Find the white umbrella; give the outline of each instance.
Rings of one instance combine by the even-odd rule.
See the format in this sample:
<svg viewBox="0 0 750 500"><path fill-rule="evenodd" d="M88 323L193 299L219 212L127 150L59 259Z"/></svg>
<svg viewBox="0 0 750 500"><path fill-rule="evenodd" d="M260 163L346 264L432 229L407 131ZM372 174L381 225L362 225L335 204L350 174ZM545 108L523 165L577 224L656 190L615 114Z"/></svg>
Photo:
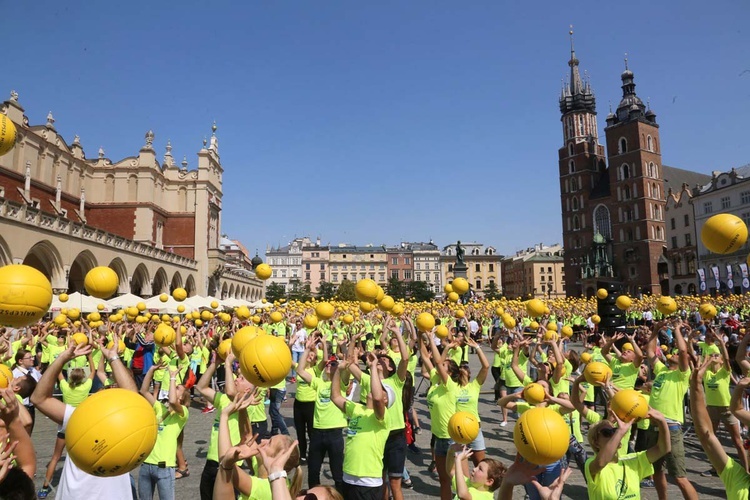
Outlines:
<svg viewBox="0 0 750 500"><path fill-rule="evenodd" d="M263 303L261 299L249 305L253 308L260 309L264 309L273 307L274 306L270 303L266 302L267 303Z"/></svg>
<svg viewBox="0 0 750 500"><path fill-rule="evenodd" d="M147 309L150 313L171 314L171 315L178 314L177 308L181 303L177 301L170 295L168 295L168 299L165 303L160 300L160 295L156 295L144 301L146 305ZM186 305L186 313L190 308Z"/></svg>
<svg viewBox="0 0 750 500"><path fill-rule="evenodd" d="M106 301L114 308L122 308L127 307L134 306L138 303L144 301L144 299L136 295L129 293L125 294Z"/></svg>
<svg viewBox="0 0 750 500"><path fill-rule="evenodd" d="M240 300L241 299L232 298L228 298L221 301L225 307L234 308L242 306L247 306L250 304L246 301Z"/></svg>
<svg viewBox="0 0 750 500"><path fill-rule="evenodd" d="M107 301L93 297L81 294L79 291L68 295L68 300L65 302L59 302L59 296L54 296L50 309L50 312L58 312L62 309L66 309L75 308L84 313L94 312L98 311L98 305L101 304L105 307L101 312L112 313L112 308Z"/></svg>

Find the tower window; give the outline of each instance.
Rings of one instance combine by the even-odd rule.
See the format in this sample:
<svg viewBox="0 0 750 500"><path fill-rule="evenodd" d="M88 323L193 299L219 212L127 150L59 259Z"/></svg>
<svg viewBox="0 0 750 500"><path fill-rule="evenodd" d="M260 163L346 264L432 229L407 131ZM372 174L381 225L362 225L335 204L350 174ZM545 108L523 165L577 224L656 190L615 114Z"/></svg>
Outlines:
<svg viewBox="0 0 750 500"><path fill-rule="evenodd" d="M573 197L572 202L572 209L573 211L577 211L579 209L579 205L578 200L576 197Z"/></svg>
<svg viewBox="0 0 750 500"><path fill-rule="evenodd" d="M610 220L610 215L609 211L607 207L603 205L600 205L595 209L594 214L595 232L597 232L606 238L610 239L612 238Z"/></svg>
<svg viewBox="0 0 750 500"><path fill-rule="evenodd" d="M621 154L626 153L628 149L627 148L627 140L623 137L619 139L618 144L618 153Z"/></svg>
<svg viewBox="0 0 750 500"><path fill-rule="evenodd" d="M580 228L580 223L579 218L577 215L573 217L573 230L579 230Z"/></svg>
<svg viewBox="0 0 750 500"><path fill-rule="evenodd" d="M630 187L626 185L626 186L623 187L623 199L626 200L630 199L631 197Z"/></svg>
<svg viewBox="0 0 750 500"><path fill-rule="evenodd" d="M647 150L651 152L653 151L652 138L650 135L647 138Z"/></svg>
<svg viewBox="0 0 750 500"><path fill-rule="evenodd" d="M574 152L573 149L573 145L571 142L568 147L569 156L573 156Z"/></svg>
<svg viewBox="0 0 750 500"><path fill-rule="evenodd" d="M630 168L628 164L623 164L621 168L622 176L622 180L630 178Z"/></svg>
<svg viewBox="0 0 750 500"><path fill-rule="evenodd" d="M571 191L573 192L578 190L578 184L576 179L572 177L571 182Z"/></svg>
<svg viewBox="0 0 750 500"><path fill-rule="evenodd" d="M569 165L569 172L570 174L575 173L576 169L575 168L575 164L574 160L570 160Z"/></svg>

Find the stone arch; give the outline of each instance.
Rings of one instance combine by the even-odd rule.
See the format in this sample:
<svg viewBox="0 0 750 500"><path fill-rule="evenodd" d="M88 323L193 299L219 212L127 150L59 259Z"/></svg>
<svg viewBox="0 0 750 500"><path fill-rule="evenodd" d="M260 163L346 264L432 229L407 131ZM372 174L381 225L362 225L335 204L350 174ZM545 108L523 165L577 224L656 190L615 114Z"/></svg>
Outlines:
<svg viewBox="0 0 750 500"><path fill-rule="evenodd" d="M96 258L90 250L84 250L77 255L71 264L68 273L68 282L67 287L69 293L76 292L85 293L84 280L87 273L92 269L98 265Z"/></svg>
<svg viewBox="0 0 750 500"><path fill-rule="evenodd" d="M176 271L174 274L170 283L170 292L177 288L183 288L183 281L182 277L179 272L180 271Z"/></svg>
<svg viewBox="0 0 750 500"><path fill-rule="evenodd" d="M142 263L138 265L133 273L130 284L131 293L138 296L143 297L151 296L151 283L149 271L145 265Z"/></svg>
<svg viewBox="0 0 750 500"><path fill-rule="evenodd" d="M224 282L221 289L221 294L219 298L222 299L226 299L227 297L228 290L228 286L226 282Z"/></svg>
<svg viewBox="0 0 750 500"><path fill-rule="evenodd" d="M56 247L49 240L44 240L37 243L30 248L23 260L23 264L28 265L35 268L44 274L51 282L53 289L60 290L67 290L67 284L62 259Z"/></svg>
<svg viewBox="0 0 750 500"><path fill-rule="evenodd" d="M229 288L228 296L231 298L233 298L236 292L235 285L233 284L231 284Z"/></svg>
<svg viewBox="0 0 750 500"><path fill-rule="evenodd" d="M166 272L163 267L160 267L155 274L152 284L152 294L155 295L163 293L167 293L170 291L168 287L169 283L168 278Z"/></svg>
<svg viewBox="0 0 750 500"><path fill-rule="evenodd" d="M127 269L123 261L118 257L117 257L111 261L108 266L115 271L117 275L119 280L119 284L117 292L119 294L124 294L130 292L130 284L128 278L128 274Z"/></svg>
<svg viewBox="0 0 750 500"><path fill-rule="evenodd" d="M185 284L185 288L188 294L188 297L194 296L196 293L196 288L195 281L193 275L189 275L187 279Z"/></svg>
<svg viewBox="0 0 750 500"><path fill-rule="evenodd" d="M6 242L0 234L0 266L8 265L13 263L12 254L9 247Z"/></svg>

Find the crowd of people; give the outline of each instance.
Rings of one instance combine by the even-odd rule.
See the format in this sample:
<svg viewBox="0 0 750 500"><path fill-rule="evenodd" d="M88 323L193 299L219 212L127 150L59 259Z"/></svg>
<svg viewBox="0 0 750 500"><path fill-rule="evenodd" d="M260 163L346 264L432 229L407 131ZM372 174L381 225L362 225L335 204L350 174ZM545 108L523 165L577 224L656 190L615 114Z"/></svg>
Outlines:
<svg viewBox="0 0 750 500"><path fill-rule="evenodd" d="M730 499L747 499L750 483L744 437L750 422L746 393L750 385L747 335L743 326L750 315L745 297L718 300L716 318L700 318L699 300L682 302L676 315L664 317L649 310L648 298L635 306L627 327L602 332L591 321L591 300L549 301L545 317L529 319L515 302L502 304L518 321L514 328L505 328L493 303L466 304L458 316L450 305L428 305L439 326L425 333L414 325L415 306L398 317L375 310L346 323L341 312L309 329L304 326L305 306L287 309L283 321L274 323L267 312L259 315L258 325L269 335L284 336L294 360L288 377L274 387L256 387L242 375L232 351L221 353L218 345L246 323L235 318L226 323L216 318L199 326L181 319L173 325L179 333L170 345L156 344L153 333L159 321L109 322L93 328L83 318L60 325L47 320L23 329L1 331L0 360L14 371L11 383L1 391L0 418L8 443L0 453L0 498L80 498L174 499L175 482L192 474L182 445L185 433L205 434L208 444L205 462L191 466L200 477L200 499L401 499L412 485L407 457L420 432L430 432L431 472L438 481L440 499L509 499L517 486L531 499L560 499L570 474L581 474L590 499L640 498L640 488L654 487L660 498L666 498L669 477L687 499L699 498L685 465L684 433L688 414L711 468L702 474L719 476ZM156 444L141 465L129 474L106 478L89 475L64 459L59 484L52 484L65 450L65 430L72 413L90 395L113 386L140 393L153 409L159 425ZM486 436L498 433L533 406L544 406L562 415L571 432L567 455L552 464L537 467L518 454L513 462L503 463L486 444ZM497 402L498 425L483 425L473 442L463 445L452 441L448 421L458 411L466 411L480 421L479 405L481 393ZM634 388L648 400L649 409L645 419L625 422L608 405L616 392ZM37 472L35 422L44 415L59 426L47 470ZM588 383L583 374L586 364L596 361L609 365L612 376L599 383ZM210 429L188 423L191 410L215 415ZM428 419L420 419L415 407L417 387L423 380ZM524 400L524 388L533 382L545 389L542 401ZM572 348L572 339L550 333L571 325L582 346ZM735 450L728 454L716 434L723 425ZM292 413L282 411L284 400L293 398ZM322 484L324 467L330 472L331 484Z"/></svg>

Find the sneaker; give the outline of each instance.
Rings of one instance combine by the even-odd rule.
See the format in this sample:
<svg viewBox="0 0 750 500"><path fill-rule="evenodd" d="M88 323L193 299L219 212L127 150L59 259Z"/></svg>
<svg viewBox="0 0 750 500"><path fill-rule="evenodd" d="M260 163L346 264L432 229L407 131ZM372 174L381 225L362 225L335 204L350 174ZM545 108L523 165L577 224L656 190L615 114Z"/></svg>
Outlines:
<svg viewBox="0 0 750 500"><path fill-rule="evenodd" d="M306 465L307 463L307 458L305 457L300 457L299 461L300 465Z"/></svg>
<svg viewBox="0 0 750 500"><path fill-rule="evenodd" d="M420 454L421 452L420 448L414 443L412 443L408 445L408 449L411 451L416 454Z"/></svg>
<svg viewBox="0 0 750 500"><path fill-rule="evenodd" d="M652 479L648 478L642 481L641 480L640 486L643 488L651 488L655 487L654 481Z"/></svg>
<svg viewBox="0 0 750 500"><path fill-rule="evenodd" d="M436 473L437 471L436 461L432 461L429 466L428 468L428 472L432 474Z"/></svg>
<svg viewBox="0 0 750 500"><path fill-rule="evenodd" d="M710 469L701 473L700 475L703 477L718 477L718 475L713 468L711 469Z"/></svg>
<svg viewBox="0 0 750 500"><path fill-rule="evenodd" d="M502 427L506 427L507 425L507 421L504 421L500 423L501 428Z"/></svg>
<svg viewBox="0 0 750 500"><path fill-rule="evenodd" d="M402 479L402 488L408 489L412 489L413 488L413 484L411 480L412 479L405 480L407 479Z"/></svg>
<svg viewBox="0 0 750 500"><path fill-rule="evenodd" d="M296 377L292 377L290 380L291 383L295 383L297 382L297 378Z"/></svg>
<svg viewBox="0 0 750 500"><path fill-rule="evenodd" d="M417 435L421 434L421 427L415 427L415 429L414 430Z"/></svg>
<svg viewBox="0 0 750 500"><path fill-rule="evenodd" d="M215 407L213 406L206 406L208 407L204 407L201 411L202 414L206 414L215 412Z"/></svg>
<svg viewBox="0 0 750 500"><path fill-rule="evenodd" d="M49 486L43 486L37 493L37 498L41 499L45 499L52 492L52 488L48 485Z"/></svg>

